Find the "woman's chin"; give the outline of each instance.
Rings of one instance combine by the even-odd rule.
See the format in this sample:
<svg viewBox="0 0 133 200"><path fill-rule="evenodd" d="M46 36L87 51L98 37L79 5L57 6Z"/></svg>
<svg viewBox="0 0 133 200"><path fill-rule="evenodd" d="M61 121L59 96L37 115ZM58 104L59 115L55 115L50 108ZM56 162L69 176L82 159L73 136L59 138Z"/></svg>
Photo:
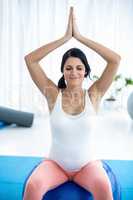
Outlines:
<svg viewBox="0 0 133 200"><path fill-rule="evenodd" d="M79 81L74 81L68 84L70 87L79 87L83 84L81 83L80 85Z"/></svg>

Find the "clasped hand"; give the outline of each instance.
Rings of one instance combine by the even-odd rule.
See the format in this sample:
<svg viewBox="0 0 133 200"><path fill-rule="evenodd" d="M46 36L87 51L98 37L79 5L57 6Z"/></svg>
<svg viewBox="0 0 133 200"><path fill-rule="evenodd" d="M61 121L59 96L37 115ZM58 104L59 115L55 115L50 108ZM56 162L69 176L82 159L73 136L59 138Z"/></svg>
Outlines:
<svg viewBox="0 0 133 200"><path fill-rule="evenodd" d="M69 16L67 28L65 35L65 37L68 41L69 40L73 37L78 40L79 36L80 38L80 33L77 26L76 21L75 14L74 16L74 11L73 7L70 7Z"/></svg>

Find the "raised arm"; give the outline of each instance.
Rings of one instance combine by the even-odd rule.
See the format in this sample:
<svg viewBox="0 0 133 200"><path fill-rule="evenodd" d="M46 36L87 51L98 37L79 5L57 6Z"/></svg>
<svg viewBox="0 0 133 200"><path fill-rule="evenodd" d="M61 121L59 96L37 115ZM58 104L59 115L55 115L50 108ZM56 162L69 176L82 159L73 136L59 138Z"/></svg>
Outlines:
<svg viewBox="0 0 133 200"><path fill-rule="evenodd" d="M121 59L119 55L113 51L106 47L85 37L81 35L79 31L76 23L76 19L73 11L73 29L72 31L73 37L85 45L99 54L107 63L106 67L103 72L100 78L92 85L91 90L96 93L96 96L101 97L103 96L111 84L116 73Z"/></svg>
<svg viewBox="0 0 133 200"><path fill-rule="evenodd" d="M62 45L70 39L71 39L72 35L72 8L70 8L69 18L67 28L65 35L61 38L57 40L47 44L39 48L25 56L26 66L27 64L28 69L33 80L42 93L46 96L46 99L49 96L51 96L52 99L53 91L58 92L58 88L57 87L52 80L49 79L44 71L41 67L39 63L41 59L42 59L51 52Z"/></svg>

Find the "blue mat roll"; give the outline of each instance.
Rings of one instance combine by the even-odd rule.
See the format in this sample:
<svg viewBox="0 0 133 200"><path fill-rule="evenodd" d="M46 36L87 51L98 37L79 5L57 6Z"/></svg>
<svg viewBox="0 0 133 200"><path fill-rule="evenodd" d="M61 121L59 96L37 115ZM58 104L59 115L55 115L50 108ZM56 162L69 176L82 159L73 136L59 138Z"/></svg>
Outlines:
<svg viewBox="0 0 133 200"><path fill-rule="evenodd" d="M15 124L19 126L30 127L31 127L33 122L34 114L32 113L21 111L16 110L9 108L0 106L0 121L9 125L10 124Z"/></svg>

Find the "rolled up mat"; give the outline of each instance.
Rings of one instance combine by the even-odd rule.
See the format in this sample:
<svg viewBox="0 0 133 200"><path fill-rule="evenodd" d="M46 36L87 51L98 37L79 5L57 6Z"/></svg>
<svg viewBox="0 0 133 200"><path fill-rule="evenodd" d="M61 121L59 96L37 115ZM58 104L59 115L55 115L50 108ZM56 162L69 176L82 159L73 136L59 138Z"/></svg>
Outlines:
<svg viewBox="0 0 133 200"><path fill-rule="evenodd" d="M20 111L5 107L1 107L0 105L0 121L2 121L8 124L13 124L11 123L18 125L18 126L31 127L33 122L34 114L32 113Z"/></svg>

